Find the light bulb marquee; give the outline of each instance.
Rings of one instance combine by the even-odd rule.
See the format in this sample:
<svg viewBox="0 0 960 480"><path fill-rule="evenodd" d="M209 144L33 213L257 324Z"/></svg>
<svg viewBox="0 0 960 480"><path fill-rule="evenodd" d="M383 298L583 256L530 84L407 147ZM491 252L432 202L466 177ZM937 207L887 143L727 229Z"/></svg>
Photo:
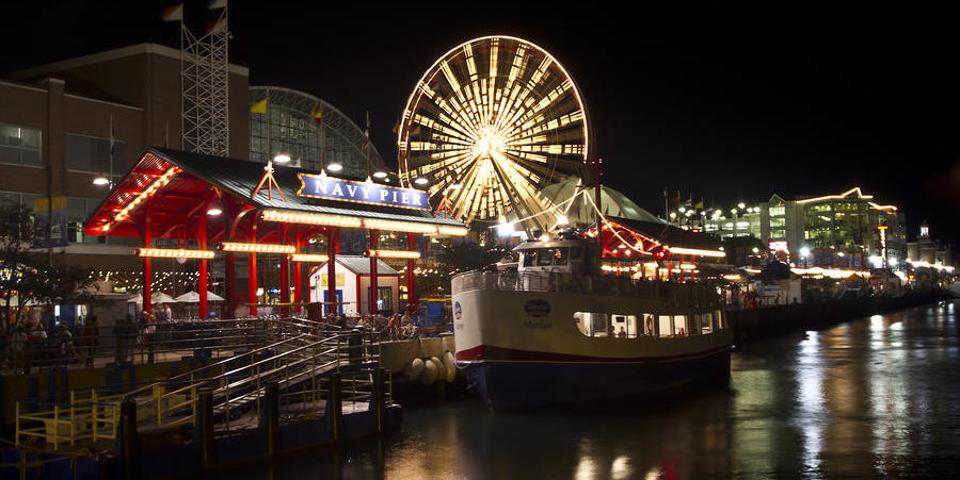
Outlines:
<svg viewBox="0 0 960 480"><path fill-rule="evenodd" d="M369 257L395 259L419 259L421 256L419 251L395 250L386 250L379 249L375 250L368 250L365 254Z"/></svg>
<svg viewBox="0 0 960 480"><path fill-rule="evenodd" d="M296 250L295 246L278 244L251 243L222 242L219 248L226 252L251 253L293 254Z"/></svg>
<svg viewBox="0 0 960 480"><path fill-rule="evenodd" d="M158 248L139 248L135 250L138 257L161 258L174 258L197 259L212 259L216 256L214 251L206 250L169 249Z"/></svg>
<svg viewBox="0 0 960 480"><path fill-rule="evenodd" d="M418 82L403 111L398 138L402 180L408 183L417 178L428 178L430 196L446 199L453 216L470 224L475 220L496 221L506 216L527 217L551 207L551 202L539 194L544 187L578 171L578 167L588 158L589 132L586 112L580 93L564 67L550 54L528 41L509 36L492 36L471 40L452 49L434 63Z"/></svg>
<svg viewBox="0 0 960 480"><path fill-rule="evenodd" d="M450 225L438 225L427 223L369 218L342 215L274 210L265 210L262 214L262 219L269 222L290 223L347 228L363 228L377 230L447 236L463 236L468 233L468 229L462 226Z"/></svg>
<svg viewBox="0 0 960 480"><path fill-rule="evenodd" d="M293 254L290 258L292 262L309 263L324 263L328 261L329 257L325 254Z"/></svg>
<svg viewBox="0 0 960 480"><path fill-rule="evenodd" d="M133 211L141 204L152 196L161 188L167 184L180 172L180 168L175 166L169 168L152 183L134 196L120 211L116 213L111 221L103 224L100 228L103 233L108 232L113 225L128 218Z"/></svg>

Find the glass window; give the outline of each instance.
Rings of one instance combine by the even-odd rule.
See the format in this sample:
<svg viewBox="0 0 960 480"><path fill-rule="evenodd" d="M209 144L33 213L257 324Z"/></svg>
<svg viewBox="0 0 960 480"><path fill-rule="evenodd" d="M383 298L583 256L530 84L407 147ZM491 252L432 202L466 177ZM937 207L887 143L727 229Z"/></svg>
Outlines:
<svg viewBox="0 0 960 480"><path fill-rule="evenodd" d="M42 161L41 150L41 141L42 135L41 130L37 129L4 123L0 123L0 162L4 163L28 165L41 165Z"/></svg>
<svg viewBox="0 0 960 480"><path fill-rule="evenodd" d="M687 327L687 317L683 315L678 315L674 317L674 335L686 335L689 330Z"/></svg>
<svg viewBox="0 0 960 480"><path fill-rule="evenodd" d="M673 331L672 317L668 315L659 315L659 326L658 331L660 332L660 336L671 336Z"/></svg>
<svg viewBox="0 0 960 480"><path fill-rule="evenodd" d="M575 312L573 316L578 329L584 335L592 337L608 337L608 320L610 315L603 313Z"/></svg>
<svg viewBox="0 0 960 480"><path fill-rule="evenodd" d="M65 138L65 161L67 169L86 172L99 173L107 173L111 171L111 139L68 133ZM115 139L113 145L113 165L115 174L118 166L125 164L126 143Z"/></svg>

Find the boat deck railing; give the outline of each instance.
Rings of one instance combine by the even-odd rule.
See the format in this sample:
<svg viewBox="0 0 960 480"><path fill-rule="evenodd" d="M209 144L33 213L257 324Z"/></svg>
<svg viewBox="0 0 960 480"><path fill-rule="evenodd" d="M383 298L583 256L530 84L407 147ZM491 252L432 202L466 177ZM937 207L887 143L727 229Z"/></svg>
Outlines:
<svg viewBox="0 0 960 480"><path fill-rule="evenodd" d="M472 290L512 291L519 292L565 293L638 297L663 302L674 305L708 307L719 306L721 299L717 293L716 286L702 282L689 282L685 283L648 280L634 280L626 277L577 275L558 272L527 272L519 273L515 271L470 271L458 275L452 278L452 290L454 294Z"/></svg>

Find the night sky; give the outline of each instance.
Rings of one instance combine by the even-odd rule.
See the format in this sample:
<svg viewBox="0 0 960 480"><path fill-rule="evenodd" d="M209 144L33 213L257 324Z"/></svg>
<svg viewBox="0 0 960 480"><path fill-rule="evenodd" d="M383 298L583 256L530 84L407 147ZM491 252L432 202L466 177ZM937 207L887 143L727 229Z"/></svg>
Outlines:
<svg viewBox="0 0 960 480"><path fill-rule="evenodd" d="M880 202L897 204L906 212L912 238L924 218L930 222L932 233L960 246L960 225L955 221L960 202L960 84L954 12L902 8L838 6L839 2L821 4L770 2L768 6L737 10L707 5L622 7L587 1L569 6L559 2L518 7L512 2L464 2L471 8L457 9L454 3L395 2L389 7L364 2L235 2L231 2L231 61L251 67L251 85L278 85L303 90L325 99L361 123L365 110L372 114L374 142L388 161L397 157L392 130L415 82L440 54L472 37L499 33L524 37L551 52L568 68L585 97L606 167L606 183L626 193L642 206L662 216L664 187L720 204L766 200L773 192L788 197L839 192L860 185ZM147 40L178 46L177 25L159 22L163 2L23 2L5 6L0 72ZM186 16L202 26L205 2L188 2Z"/></svg>

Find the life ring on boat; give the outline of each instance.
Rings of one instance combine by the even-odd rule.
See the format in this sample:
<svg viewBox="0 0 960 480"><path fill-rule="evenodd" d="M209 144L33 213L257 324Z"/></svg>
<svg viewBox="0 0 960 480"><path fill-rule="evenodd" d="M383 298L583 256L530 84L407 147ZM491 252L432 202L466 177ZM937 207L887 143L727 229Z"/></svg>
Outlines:
<svg viewBox="0 0 960 480"><path fill-rule="evenodd" d="M454 381L456 377L456 364L454 356L451 352L447 351L443 357L443 365L445 369L445 378L448 383Z"/></svg>
<svg viewBox="0 0 960 480"><path fill-rule="evenodd" d="M424 369L425 365L423 360L419 358L415 358L404 368L404 372L408 378L408 379L413 380L417 379L420 376Z"/></svg>

